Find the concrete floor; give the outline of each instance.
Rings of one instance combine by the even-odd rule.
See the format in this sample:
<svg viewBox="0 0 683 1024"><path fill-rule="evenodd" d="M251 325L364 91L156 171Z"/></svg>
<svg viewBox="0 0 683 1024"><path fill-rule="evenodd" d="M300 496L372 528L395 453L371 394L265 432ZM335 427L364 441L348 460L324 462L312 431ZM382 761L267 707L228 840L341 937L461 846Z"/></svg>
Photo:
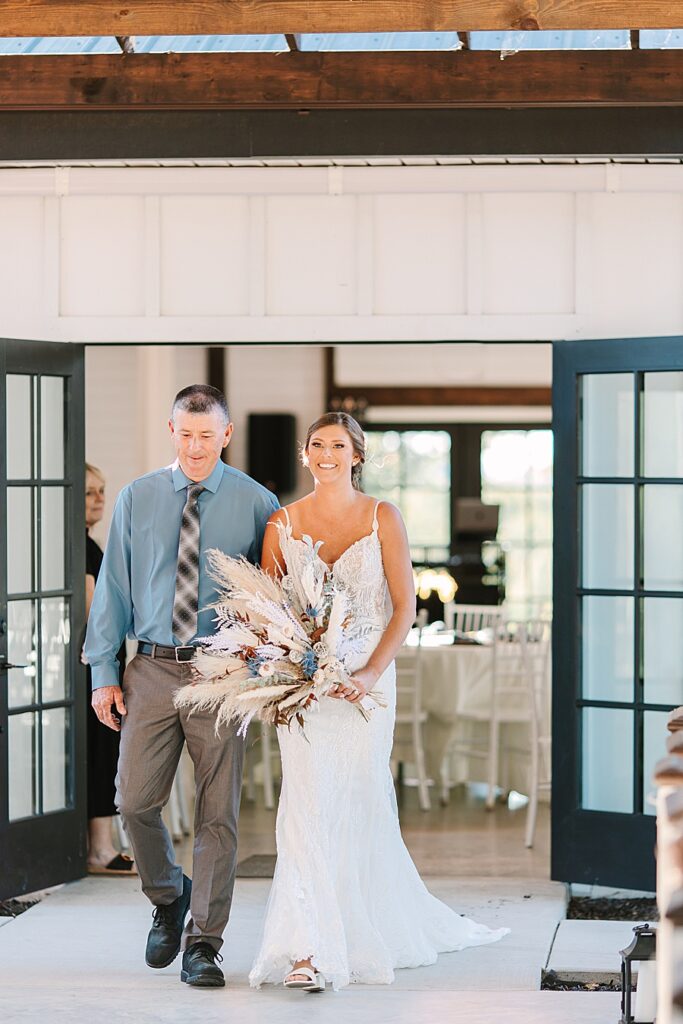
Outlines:
<svg viewBox="0 0 683 1024"><path fill-rule="evenodd" d="M522 840L525 813L499 806L488 815L479 801L460 793L447 809L437 807L425 815L417 809L414 791L403 794L402 827L411 853L434 894L465 914L492 926L507 925L513 932L495 945L442 956L434 967L399 971L393 987L352 986L342 992L311 996L269 986L258 992L248 989L247 973L257 946L269 879L238 879L233 910L223 949L227 988L209 991L193 990L179 983L180 961L158 973L144 966L143 951L151 910L140 891L139 880L91 877L53 891L40 904L15 919L0 919L0 1022L63 1021L92 1024L157 1024L209 1024L234 1020L242 1024L298 1024L303 1012L317 1024L415 1024L422 1021L491 1024L499 1020L553 1024L604 1024L618 1018L618 998L615 994L539 992L538 988L565 905L565 887L548 881L548 814L543 808L536 849L526 852ZM245 801L241 819L240 858L274 851L274 814ZM178 847L179 858L188 867L192 856L188 839Z"/></svg>
<svg viewBox="0 0 683 1024"><path fill-rule="evenodd" d="M552 883L501 879L492 887L490 879L430 880L434 894L491 926L507 924L513 931L496 945L441 956L433 967L400 971L391 988L363 986L315 997L268 986L258 992L248 989L247 973L257 945L269 880L238 880L232 917L225 936L224 959L227 988L209 992L191 990L179 983L179 960L163 971L150 971L141 958L151 913L136 880L90 877L50 893L43 902L0 929L0 1019L4 1022L39 1020L117 1024L127 1022L184 1022L238 1019L243 1024L266 1020L275 1024L293 1024L305 1013L323 1024L338 1022L413 1024L417 1020L489 1022L498 1019L502 1006L509 1021L608 1021L616 1014L616 1002L589 994L539 993L540 969L545 964L564 905L564 889Z"/></svg>

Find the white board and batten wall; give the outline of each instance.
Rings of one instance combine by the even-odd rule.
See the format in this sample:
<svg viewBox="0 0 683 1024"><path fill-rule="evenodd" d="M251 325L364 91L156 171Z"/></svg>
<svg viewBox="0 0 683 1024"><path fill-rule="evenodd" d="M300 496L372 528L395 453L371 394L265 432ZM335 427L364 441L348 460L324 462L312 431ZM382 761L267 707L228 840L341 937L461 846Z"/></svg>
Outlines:
<svg viewBox="0 0 683 1024"><path fill-rule="evenodd" d="M675 334L683 331L683 165L566 165L519 166L339 167L135 167L7 168L0 170L0 305L3 334L15 337L114 343L305 343L484 340L500 341Z"/></svg>
<svg viewBox="0 0 683 1024"><path fill-rule="evenodd" d="M228 394L237 428L232 453L234 464L245 467L246 415L251 411L297 411L299 434L323 406L322 344L366 343L337 349L337 377L340 384L546 384L550 378L549 348L526 344L513 351L480 343L683 333L683 167L676 165L597 165L373 167L143 167L3 168L0 172L0 336L88 343L88 457L109 467L110 490L165 459L169 450L164 426L171 393L205 372L203 345L228 343ZM425 410L376 410L382 418L426 418ZM496 410L433 411L440 419L478 417ZM521 418L547 418L547 410L519 410ZM466 348L422 343L472 341ZM116 461L124 436L127 456ZM399 349L386 342L413 343Z"/></svg>

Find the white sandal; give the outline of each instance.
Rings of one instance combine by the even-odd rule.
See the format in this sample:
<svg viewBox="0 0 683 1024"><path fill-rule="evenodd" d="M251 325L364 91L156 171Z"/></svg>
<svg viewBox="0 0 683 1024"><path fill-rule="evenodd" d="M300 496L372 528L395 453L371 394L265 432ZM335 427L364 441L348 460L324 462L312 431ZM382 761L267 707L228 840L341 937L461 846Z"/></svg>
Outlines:
<svg viewBox="0 0 683 1024"><path fill-rule="evenodd" d="M299 989L308 992L322 992L325 988L325 977L319 972L310 967L302 966L294 969L287 974L283 982L284 988ZM305 981L299 978L300 974L310 980Z"/></svg>

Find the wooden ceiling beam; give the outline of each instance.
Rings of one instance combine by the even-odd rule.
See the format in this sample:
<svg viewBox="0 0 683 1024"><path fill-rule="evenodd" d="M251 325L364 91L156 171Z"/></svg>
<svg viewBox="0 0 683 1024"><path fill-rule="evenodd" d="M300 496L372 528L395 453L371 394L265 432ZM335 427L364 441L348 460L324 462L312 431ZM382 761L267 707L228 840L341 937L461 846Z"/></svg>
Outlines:
<svg viewBox="0 0 683 1024"><path fill-rule="evenodd" d="M351 386L333 385L328 392L329 401L337 399L342 402L349 397L365 400L372 407L415 406L489 406L503 405L526 406L550 406L552 402L551 387L513 386L369 386L357 385Z"/></svg>
<svg viewBox="0 0 683 1024"><path fill-rule="evenodd" d="M123 53L131 54L135 52L136 44L135 37L121 36L117 36L116 40Z"/></svg>
<svg viewBox="0 0 683 1024"><path fill-rule="evenodd" d="M3 0L0 32L5 36L167 35L422 31L549 30L675 28L683 25L683 0L586 0L412 0L400 4L391 0L203 0L169 4L167 0L135 0L125 4L112 0Z"/></svg>
<svg viewBox="0 0 683 1024"><path fill-rule="evenodd" d="M641 51L521 52L502 61L497 53L475 51L448 53L256 53L44 55L5 56L0 58L0 110L165 109L344 109L595 106L683 106L683 51Z"/></svg>

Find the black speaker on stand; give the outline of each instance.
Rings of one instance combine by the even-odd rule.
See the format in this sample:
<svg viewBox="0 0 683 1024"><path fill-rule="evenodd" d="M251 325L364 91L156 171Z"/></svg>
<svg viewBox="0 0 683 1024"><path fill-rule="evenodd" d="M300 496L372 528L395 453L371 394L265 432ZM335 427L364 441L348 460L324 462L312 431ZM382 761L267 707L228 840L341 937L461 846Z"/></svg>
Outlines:
<svg viewBox="0 0 683 1024"><path fill-rule="evenodd" d="M296 440L296 420L294 415L283 413L253 413L248 415L248 474L277 495L285 495L294 491L296 487L297 459Z"/></svg>

